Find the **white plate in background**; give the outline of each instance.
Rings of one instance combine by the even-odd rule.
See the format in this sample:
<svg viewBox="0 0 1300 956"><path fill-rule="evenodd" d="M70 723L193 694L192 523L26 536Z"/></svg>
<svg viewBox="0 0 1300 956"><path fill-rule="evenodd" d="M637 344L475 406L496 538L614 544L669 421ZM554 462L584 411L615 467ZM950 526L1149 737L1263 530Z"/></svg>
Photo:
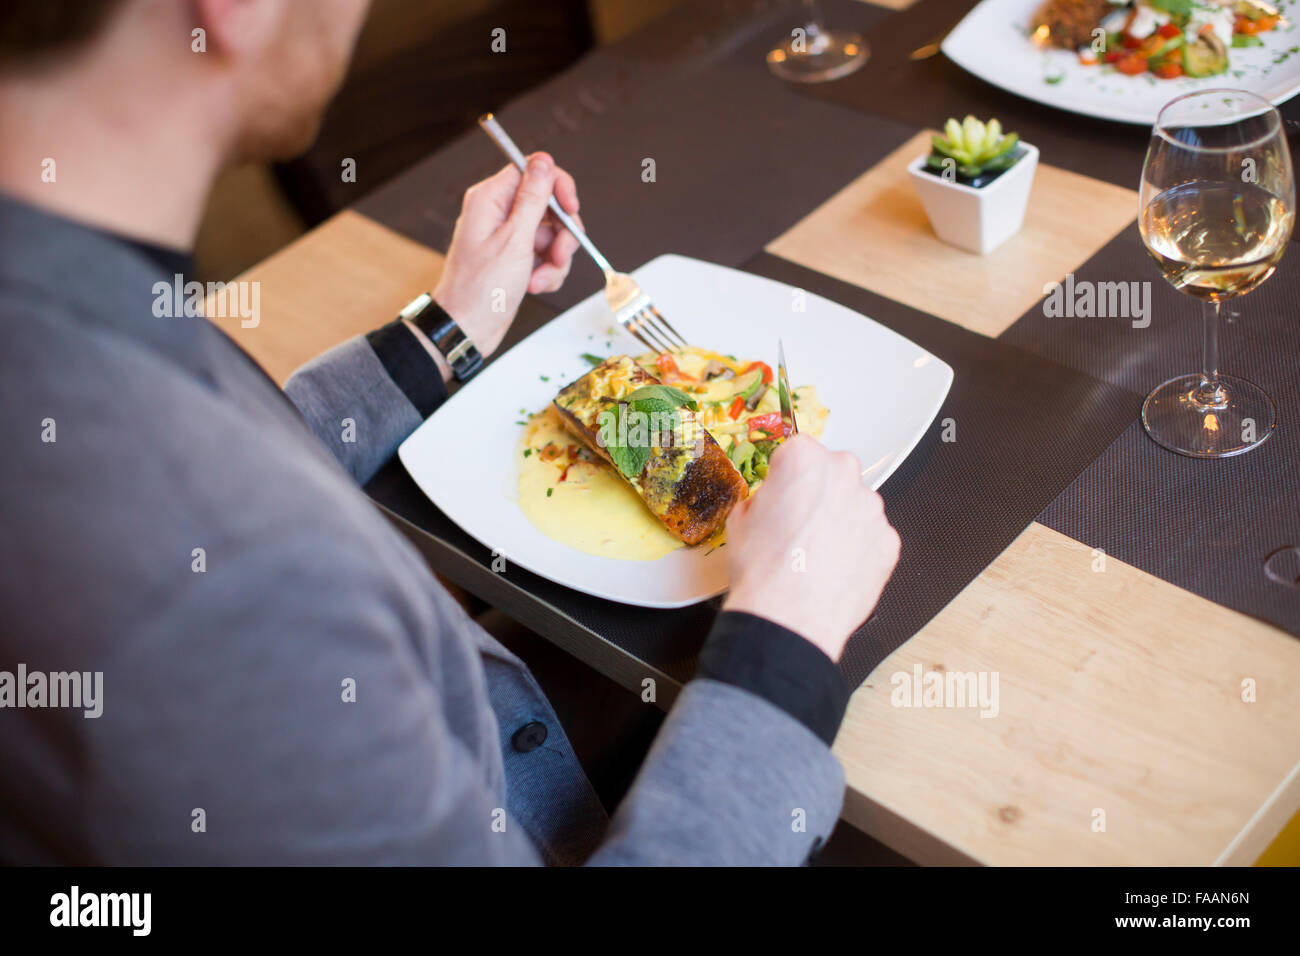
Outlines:
<svg viewBox="0 0 1300 956"><path fill-rule="evenodd" d="M1150 74L1129 77L1103 65L1083 66L1074 51L1038 48L1029 38L1031 18L1043 0L983 0L952 30L940 45L943 53L968 72L1014 94L1064 110L1123 123L1153 125L1161 108L1175 97L1201 89L1230 88L1251 91L1279 105L1300 92L1300 53L1288 52L1300 44L1294 0L1281 0L1280 6L1289 21L1273 31L1259 35L1264 46L1229 50L1229 72L1207 78L1162 80ZM948 117L935 117L934 124L939 126Z"/></svg>

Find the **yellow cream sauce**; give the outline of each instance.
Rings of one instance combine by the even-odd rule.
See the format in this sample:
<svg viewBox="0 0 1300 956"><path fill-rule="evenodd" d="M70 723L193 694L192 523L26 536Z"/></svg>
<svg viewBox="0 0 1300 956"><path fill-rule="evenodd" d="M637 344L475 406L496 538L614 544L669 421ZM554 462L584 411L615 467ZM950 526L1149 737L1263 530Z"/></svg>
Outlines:
<svg viewBox="0 0 1300 956"><path fill-rule="evenodd" d="M526 517L547 536L585 553L629 561L652 561L663 557L684 544L668 531L621 475L609 464L593 455L566 427L554 405L530 416L515 449L519 466L518 501ZM746 439L749 418L780 410L776 387L767 388L756 408L731 419L729 411L738 386L735 378L702 381L709 362L717 362L741 378L749 364L708 350L692 348L674 355L676 373L656 367L654 354L638 356L636 360L647 372L693 395L700 407L697 417L726 452L734 441ZM812 386L793 387L794 406L801 433L820 436L829 413ZM707 550L721 546L726 530L699 545Z"/></svg>

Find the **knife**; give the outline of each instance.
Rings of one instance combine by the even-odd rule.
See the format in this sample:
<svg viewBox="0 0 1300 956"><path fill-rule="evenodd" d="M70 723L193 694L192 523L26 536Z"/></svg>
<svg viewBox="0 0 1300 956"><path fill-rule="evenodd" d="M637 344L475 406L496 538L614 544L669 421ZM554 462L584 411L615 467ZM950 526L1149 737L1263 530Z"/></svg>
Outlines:
<svg viewBox="0 0 1300 956"><path fill-rule="evenodd" d="M798 427L795 415L782 341L778 339L778 391L781 417L784 424L788 425L788 434L798 434Z"/></svg>

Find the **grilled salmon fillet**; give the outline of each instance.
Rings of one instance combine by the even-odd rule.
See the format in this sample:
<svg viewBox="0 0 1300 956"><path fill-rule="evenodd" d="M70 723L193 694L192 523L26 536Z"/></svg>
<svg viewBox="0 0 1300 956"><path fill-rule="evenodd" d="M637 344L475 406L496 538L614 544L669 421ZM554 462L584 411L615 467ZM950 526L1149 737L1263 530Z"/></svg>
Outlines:
<svg viewBox="0 0 1300 956"><path fill-rule="evenodd" d="M654 515L675 535L690 546L701 543L719 529L734 506L749 495L747 482L705 428L697 423L690 408L677 409L682 423L679 435L689 436L689 441L655 446L638 476L624 476ZM553 402L569 429L596 454L613 465L613 461L600 440L600 413L617 410L618 403L639 387L660 383L627 356L614 356L560 391Z"/></svg>
<svg viewBox="0 0 1300 956"><path fill-rule="evenodd" d="M1108 0L1046 0L1033 16L1032 27L1036 31L1045 25L1048 29L1047 40L1054 47L1071 50L1086 46L1092 38L1092 32L1110 12L1116 9Z"/></svg>

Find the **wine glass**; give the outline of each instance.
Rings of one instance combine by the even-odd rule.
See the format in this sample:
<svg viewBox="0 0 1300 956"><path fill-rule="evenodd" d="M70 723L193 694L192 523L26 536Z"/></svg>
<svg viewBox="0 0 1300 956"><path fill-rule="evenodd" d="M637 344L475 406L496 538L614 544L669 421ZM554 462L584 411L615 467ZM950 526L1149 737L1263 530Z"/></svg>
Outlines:
<svg viewBox="0 0 1300 956"><path fill-rule="evenodd" d="M816 0L803 0L804 25L792 31L791 37L768 52L766 59L770 70L781 78L796 82L813 83L829 81L849 74L862 66L869 58L869 47L860 34L847 31L832 31L825 28L820 3Z"/></svg>
<svg viewBox="0 0 1300 956"><path fill-rule="evenodd" d="M1248 380L1220 374L1218 367L1218 331L1221 302L1250 292L1272 275L1289 242L1295 218L1295 189L1291 158L1280 114L1269 102L1245 90L1213 89L1183 95L1164 105L1153 128L1141 178L1139 228L1145 246L1173 287L1203 301L1203 370L1165 381L1147 396L1142 409L1142 423L1152 439L1170 450L1193 457L1215 458L1244 453L1269 438L1276 424L1276 410L1268 394Z"/></svg>

